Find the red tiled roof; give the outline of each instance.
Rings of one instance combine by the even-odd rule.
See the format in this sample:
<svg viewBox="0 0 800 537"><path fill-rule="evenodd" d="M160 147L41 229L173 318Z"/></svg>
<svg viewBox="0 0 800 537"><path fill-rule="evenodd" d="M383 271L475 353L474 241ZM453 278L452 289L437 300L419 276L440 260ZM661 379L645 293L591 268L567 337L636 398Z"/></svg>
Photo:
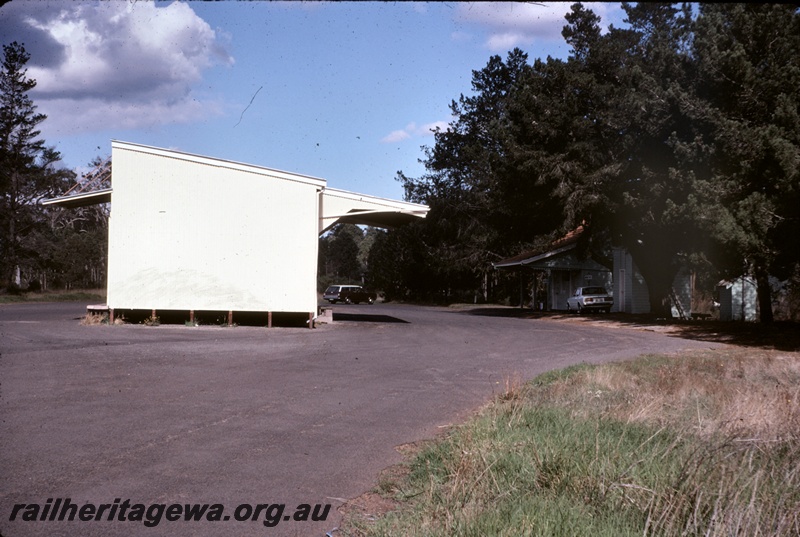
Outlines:
<svg viewBox="0 0 800 537"><path fill-rule="evenodd" d="M577 242L577 241L584 231L584 227L581 225L571 231L562 237L551 242L547 247L534 250L530 250L509 258L504 259L493 264L494 266L511 265L521 264L522 261L546 254Z"/></svg>

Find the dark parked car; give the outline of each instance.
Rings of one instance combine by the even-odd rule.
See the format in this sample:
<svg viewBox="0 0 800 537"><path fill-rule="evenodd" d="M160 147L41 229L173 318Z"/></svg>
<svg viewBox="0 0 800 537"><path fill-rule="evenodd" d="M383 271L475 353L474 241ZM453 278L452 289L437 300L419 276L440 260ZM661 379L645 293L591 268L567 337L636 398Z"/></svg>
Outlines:
<svg viewBox="0 0 800 537"><path fill-rule="evenodd" d="M377 298L377 294L366 290L360 286L356 285L332 285L327 288L322 297L333 305L337 302L343 302L349 304L360 304L362 301L372 305Z"/></svg>
<svg viewBox="0 0 800 537"><path fill-rule="evenodd" d="M572 296L567 299L567 310L571 312L576 310L579 314L584 311L599 311L610 312L613 305L613 299L609 294L604 287L596 286L591 287L584 287L578 288Z"/></svg>

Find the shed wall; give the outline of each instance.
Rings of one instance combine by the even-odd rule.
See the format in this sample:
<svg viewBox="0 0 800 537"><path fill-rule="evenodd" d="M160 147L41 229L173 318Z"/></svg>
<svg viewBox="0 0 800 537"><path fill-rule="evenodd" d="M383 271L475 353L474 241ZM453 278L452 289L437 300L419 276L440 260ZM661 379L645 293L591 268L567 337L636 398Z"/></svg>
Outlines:
<svg viewBox="0 0 800 537"><path fill-rule="evenodd" d="M316 312L316 279L318 223L318 186L271 175L264 168L250 171L115 147L112 151L113 165L113 199L109 228L108 306L117 309L158 309Z"/></svg>
<svg viewBox="0 0 800 537"><path fill-rule="evenodd" d="M614 267L613 284L614 305L612 311L638 314L650 312L649 295L647 285L641 273L627 250L620 248L613 248L613 263Z"/></svg>
<svg viewBox="0 0 800 537"><path fill-rule="evenodd" d="M646 282L629 252L622 248L613 248L613 281L614 303L612 311L639 314L650 313L649 289ZM686 317L691 317L692 287L692 273L688 270L682 267L673 278L672 287ZM679 317L678 309L672 304L672 317Z"/></svg>
<svg viewBox="0 0 800 537"><path fill-rule="evenodd" d="M741 277L719 286L720 320L725 321L757 321L757 286L753 278Z"/></svg>

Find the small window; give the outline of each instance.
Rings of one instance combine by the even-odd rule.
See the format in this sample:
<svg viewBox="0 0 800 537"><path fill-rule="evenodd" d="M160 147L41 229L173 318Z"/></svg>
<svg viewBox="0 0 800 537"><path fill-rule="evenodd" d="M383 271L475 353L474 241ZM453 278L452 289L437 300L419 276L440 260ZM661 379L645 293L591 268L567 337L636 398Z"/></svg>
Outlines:
<svg viewBox="0 0 800 537"><path fill-rule="evenodd" d="M607 294L605 289L602 287L586 287L588 288L584 288L583 295L588 295Z"/></svg>

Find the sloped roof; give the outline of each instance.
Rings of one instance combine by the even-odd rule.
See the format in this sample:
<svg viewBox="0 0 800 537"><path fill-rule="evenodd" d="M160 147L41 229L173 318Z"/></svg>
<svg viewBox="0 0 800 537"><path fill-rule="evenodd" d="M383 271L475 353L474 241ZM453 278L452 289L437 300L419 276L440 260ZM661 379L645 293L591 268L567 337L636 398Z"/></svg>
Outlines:
<svg viewBox="0 0 800 537"><path fill-rule="evenodd" d="M75 208L106 203L110 203L112 190L110 186L111 172L111 158L109 157L97 163L90 173L80 179L68 190L56 198L42 201L42 205L57 205L67 208Z"/></svg>
<svg viewBox="0 0 800 537"><path fill-rule="evenodd" d="M263 166L189 153L172 149L166 149L128 142L112 140L112 149L118 149L175 159L216 167L242 171L259 175L312 185L321 188L325 187L327 183L325 179L297 173L280 170Z"/></svg>
<svg viewBox="0 0 800 537"><path fill-rule="evenodd" d="M111 202L112 188L104 189L67 195L42 201L42 205L57 205L66 208L75 208L106 203Z"/></svg>
<svg viewBox="0 0 800 537"><path fill-rule="evenodd" d="M492 264L494 268L506 268L529 265L560 254L575 248L580 237L584 231L584 226L578 226L575 230L571 231L562 237L552 242L548 247L535 250L530 250L513 257L508 258Z"/></svg>

